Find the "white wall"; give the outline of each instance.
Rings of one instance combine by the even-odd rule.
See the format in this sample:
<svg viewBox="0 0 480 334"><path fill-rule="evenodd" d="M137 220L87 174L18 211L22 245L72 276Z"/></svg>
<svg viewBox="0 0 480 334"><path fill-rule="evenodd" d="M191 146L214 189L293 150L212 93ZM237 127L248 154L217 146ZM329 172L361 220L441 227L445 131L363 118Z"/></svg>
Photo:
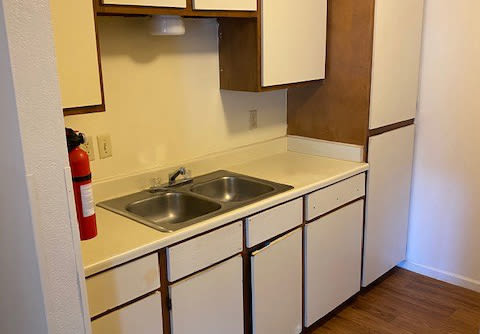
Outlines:
<svg viewBox="0 0 480 334"><path fill-rule="evenodd" d="M100 42L107 112L101 113L66 117L65 124L94 136L105 133L111 133L113 145L113 158L102 160L97 159L92 164L94 181L152 169L171 166L198 157L286 135L286 94L285 90L259 94L219 90L218 32L216 19L186 19L187 35L173 37L149 36L146 18L101 17L99 21ZM249 112L257 108L259 126L256 130L249 131Z"/></svg>
<svg viewBox="0 0 480 334"><path fill-rule="evenodd" d="M408 266L415 270L480 291L480 176L479 172L480 160L480 66L480 0L427 0L426 4L420 97L417 124L417 130L408 250Z"/></svg>
<svg viewBox="0 0 480 334"><path fill-rule="evenodd" d="M85 320L81 261L80 257L78 233L75 219L71 220L67 190L71 190L71 182L65 180L65 168L68 164L55 61L48 0L33 0L29 1L1 0L0 5L0 153L0 268L0 334L49 334L86 333L90 325Z"/></svg>

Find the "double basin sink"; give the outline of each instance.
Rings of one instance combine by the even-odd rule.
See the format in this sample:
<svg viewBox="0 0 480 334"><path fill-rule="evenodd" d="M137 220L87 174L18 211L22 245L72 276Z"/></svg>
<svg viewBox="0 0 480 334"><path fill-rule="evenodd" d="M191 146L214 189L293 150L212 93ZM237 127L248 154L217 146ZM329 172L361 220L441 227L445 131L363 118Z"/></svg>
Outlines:
<svg viewBox="0 0 480 334"><path fill-rule="evenodd" d="M199 222L225 213L275 195L293 188L292 186L272 182L222 170L197 177L187 184L180 184L152 190L147 190L99 203L98 206L116 213L163 232L173 232Z"/></svg>

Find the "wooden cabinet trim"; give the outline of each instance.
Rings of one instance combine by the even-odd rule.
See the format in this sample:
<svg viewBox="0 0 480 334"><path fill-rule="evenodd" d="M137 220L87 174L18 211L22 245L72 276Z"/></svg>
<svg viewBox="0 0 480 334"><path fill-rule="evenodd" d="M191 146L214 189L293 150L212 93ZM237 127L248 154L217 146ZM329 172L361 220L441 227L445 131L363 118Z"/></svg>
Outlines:
<svg viewBox="0 0 480 334"><path fill-rule="evenodd" d="M117 306L110 309L101 313L90 318L91 321L94 321L107 315L124 308L129 306L139 301L149 297L160 291L157 289L134 299Z"/></svg>
<svg viewBox="0 0 480 334"><path fill-rule="evenodd" d="M415 119L410 119L408 120L392 124L378 128L372 129L369 130L369 137L380 135L384 133L399 129L405 127L412 125L415 123Z"/></svg>
<svg viewBox="0 0 480 334"><path fill-rule="evenodd" d="M63 111L64 116L68 116L84 114L100 112L105 112L106 110L105 104L100 104L102 105L84 106L82 107L64 108ZM103 92L102 94L103 97ZM103 91L103 87L102 90Z"/></svg>

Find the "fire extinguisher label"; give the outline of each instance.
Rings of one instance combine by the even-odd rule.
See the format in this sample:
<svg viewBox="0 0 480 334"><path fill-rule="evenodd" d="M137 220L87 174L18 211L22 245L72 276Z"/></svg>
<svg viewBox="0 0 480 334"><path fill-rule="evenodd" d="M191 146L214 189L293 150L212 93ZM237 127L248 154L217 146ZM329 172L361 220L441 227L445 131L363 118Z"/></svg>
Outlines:
<svg viewBox="0 0 480 334"><path fill-rule="evenodd" d="M92 185L91 183L88 184L80 186L80 190L82 205L83 217L86 218L94 215L95 213L93 196Z"/></svg>

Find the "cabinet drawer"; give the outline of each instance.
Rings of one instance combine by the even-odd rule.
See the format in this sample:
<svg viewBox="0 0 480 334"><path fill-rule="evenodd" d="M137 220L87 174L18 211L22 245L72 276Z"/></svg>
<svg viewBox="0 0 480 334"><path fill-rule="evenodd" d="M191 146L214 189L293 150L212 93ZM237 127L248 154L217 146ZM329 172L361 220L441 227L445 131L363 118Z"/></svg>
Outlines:
<svg viewBox="0 0 480 334"><path fill-rule="evenodd" d="M158 258L158 254L153 254L148 256L121 266L86 279L89 309L91 318L108 310L123 304L148 293L152 292L160 287L160 276Z"/></svg>
<svg viewBox="0 0 480 334"><path fill-rule="evenodd" d="M306 220L309 221L334 209L365 195L365 173L361 174L340 182L331 186L317 191L311 194L306 196Z"/></svg>
<svg viewBox="0 0 480 334"><path fill-rule="evenodd" d="M242 222L237 222L199 237L193 239L175 246L167 248L168 270L169 281L172 282L221 261L242 251L243 247L243 243Z"/></svg>
<svg viewBox="0 0 480 334"><path fill-rule="evenodd" d="M263 212L248 218L246 222L247 226L247 246L252 247L260 243L276 236L302 224L303 198L298 199Z"/></svg>
<svg viewBox="0 0 480 334"><path fill-rule="evenodd" d="M158 292L150 296L109 314L103 317L97 319L92 322L92 334L135 334L139 333L146 334L161 334L163 330L161 296Z"/></svg>
<svg viewBox="0 0 480 334"><path fill-rule="evenodd" d="M193 0L193 10L221 10L242 11L257 11L257 0Z"/></svg>
<svg viewBox="0 0 480 334"><path fill-rule="evenodd" d="M108 5L121 5L142 6L159 7L186 8L186 0L103 0L103 4Z"/></svg>

